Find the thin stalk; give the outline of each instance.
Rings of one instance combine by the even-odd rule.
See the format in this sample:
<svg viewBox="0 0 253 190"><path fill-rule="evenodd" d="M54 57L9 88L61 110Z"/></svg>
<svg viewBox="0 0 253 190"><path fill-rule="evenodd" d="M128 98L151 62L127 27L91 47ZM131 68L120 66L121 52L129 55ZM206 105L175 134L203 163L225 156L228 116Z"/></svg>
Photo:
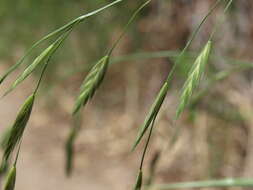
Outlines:
<svg viewBox="0 0 253 190"><path fill-rule="evenodd" d="M59 42L57 46L56 46L54 50L48 58L43 68L39 79L37 85L35 89L34 94L36 94L41 83L43 77L50 61L53 55L60 46L63 43L73 30L74 26L72 28L61 36L60 35L59 39L62 38ZM79 21L74 24L74 25L77 24L79 24L80 21Z"/></svg>
<svg viewBox="0 0 253 190"><path fill-rule="evenodd" d="M228 187L253 187L253 179L237 178L227 178L229 179L213 180L202 181L186 182L178 183L166 184L162 184L150 186L153 188L151 189L162 190L177 189L196 188L212 188L217 187L215 188Z"/></svg>
<svg viewBox="0 0 253 190"><path fill-rule="evenodd" d="M147 1L138 8L131 17L128 22L125 26L122 32L111 48L109 51L108 56L110 56L115 48L126 33L129 27L135 19L139 12L147 5L152 1L150 0Z"/></svg>
<svg viewBox="0 0 253 190"><path fill-rule="evenodd" d="M156 117L152 120L152 121L150 130L147 141L146 142L143 152L140 165L140 171L142 171L144 161L147 150L151 137L155 121Z"/></svg>
<svg viewBox="0 0 253 190"><path fill-rule="evenodd" d="M48 58L45 65L43 67L42 71L40 75L40 77L36 86L35 91L34 89L34 94L36 94L38 90L41 83L43 77L48 66L50 59L51 58Z"/></svg>
<svg viewBox="0 0 253 190"><path fill-rule="evenodd" d="M19 143L18 149L16 155L14 165L16 167L19 155L22 142L22 137Z"/></svg>
<svg viewBox="0 0 253 190"><path fill-rule="evenodd" d="M172 79L174 73L178 64L180 63L182 58L184 55L186 51L192 43L196 36L199 32L202 26L205 22L207 19L217 7L223 0L217 0L216 2L209 11L206 16L205 16L197 27L194 31L192 35L184 48L180 54L178 58L172 68L172 69L169 74L166 80L167 83L169 83Z"/></svg>
<svg viewBox="0 0 253 190"><path fill-rule="evenodd" d="M114 6L114 5L119 3L123 1L124 0L117 0L107 5L92 12L81 16L77 18L79 21L83 21L84 19L94 15L110 7Z"/></svg>
<svg viewBox="0 0 253 190"><path fill-rule="evenodd" d="M227 12L231 5L232 4L233 0L229 0L229 1L226 6L223 12L223 18L220 20L221 21L216 23L214 28L210 36L209 40L212 40L214 36L218 29L219 27L220 29L220 27L224 21L225 20L225 16L224 16Z"/></svg>

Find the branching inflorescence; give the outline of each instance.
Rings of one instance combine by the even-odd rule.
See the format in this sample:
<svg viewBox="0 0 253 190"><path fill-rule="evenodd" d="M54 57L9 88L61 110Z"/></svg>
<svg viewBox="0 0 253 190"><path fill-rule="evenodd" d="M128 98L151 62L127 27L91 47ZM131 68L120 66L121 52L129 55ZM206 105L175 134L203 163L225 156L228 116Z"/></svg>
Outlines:
<svg viewBox="0 0 253 190"><path fill-rule="evenodd" d="M18 147L16 158L14 163L8 172L5 185L4 186L4 190L12 190L15 188L16 172L16 167L23 134L32 112L37 92L42 80L42 78L50 62L50 59L61 46L71 33L74 28L83 21L91 16L96 15L102 11L115 5L123 1L124 0L117 0L103 7L85 15L83 15L75 19L58 29L49 34L34 44L20 60L6 71L7 72L0 77L0 84L14 71L20 66L33 51L36 48L41 44L48 40L55 39L55 41L44 50L36 57L32 63L28 65L26 69L18 76L9 89L5 92L4 96L11 92L37 69L43 67L38 83L34 91L25 101L17 115L16 119L11 127L9 128L5 138L1 142L1 147L4 151L1 167L0 174L4 169L10 163L10 159L13 152ZM72 113L75 123L70 131L65 145L66 161L65 171L68 176L71 174L73 165L74 145L75 140L81 127L81 118L80 111L93 97L105 78L111 59L113 50L115 49L129 27L143 8L147 6L150 2L149 0L136 9L130 18L123 31L109 50L103 57L98 60L85 77L80 88ZM161 87L159 92L146 117L143 124L140 128L136 139L133 145L132 150L136 148L141 141L148 129L149 133L142 156L136 183L134 187L135 190L140 190L142 187L143 179L143 172L142 168L147 149L153 130L156 118L167 95L173 75L177 67L185 56L188 49L200 30L202 26L208 18L223 0L217 0L210 10L201 21L195 30L185 47L177 57L174 65L167 78ZM205 67L209 60L210 54L212 47L212 39L214 32L210 36L210 38L194 62L182 89L179 104L175 114L176 114L175 120L177 120L190 102L195 89L198 87L201 77L204 73ZM229 0L224 12L228 9L233 0Z"/></svg>

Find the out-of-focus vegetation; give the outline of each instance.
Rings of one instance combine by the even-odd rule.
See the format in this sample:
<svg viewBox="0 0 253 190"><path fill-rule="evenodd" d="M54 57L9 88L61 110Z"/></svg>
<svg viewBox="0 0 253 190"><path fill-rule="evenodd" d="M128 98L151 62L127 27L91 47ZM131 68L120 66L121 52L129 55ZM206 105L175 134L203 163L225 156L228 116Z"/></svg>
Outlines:
<svg viewBox="0 0 253 190"><path fill-rule="evenodd" d="M171 124L178 104L180 91L193 61L212 31L214 24L224 16L222 13L224 6L219 6L204 25L184 60L177 69L168 94L158 118L145 169L150 172L150 176L144 176L144 183L167 183L171 182L216 179L228 177L243 177L248 178L253 176L253 81L253 59L252 55L253 39L252 11L253 2L246 0L235 0L231 8L225 16L225 20L215 35L211 60L206 69L206 74L187 109L176 125L181 128L178 140L172 148L168 149L168 144L171 140L176 129ZM110 69L101 88L87 110L83 114L83 129L79 135L77 143L77 167L83 166L80 160L84 156L105 155L109 158L122 161L129 152L131 144L129 139L134 139L138 127L142 122L154 98L174 63L175 59L204 15L208 12L215 0L156 0L140 14L115 52L114 57L115 62ZM129 1L125 0L121 4L107 10L89 19L78 26L67 41L54 58L46 77L47 90L43 93L47 100L46 118L52 117L52 111L56 116L50 119L55 123L70 123L70 118L65 116L70 112L81 82L88 70L105 52L117 38L132 12L142 1ZM46 34L65 24L72 19L108 3L104 0L46 0L36 1L32 0L16 1L14 6L13 1L1 0L0 5L0 61L8 66L12 65L25 51L34 42ZM136 169L138 156L134 155L132 159L128 160L129 165ZM65 126L61 138L62 143L69 127ZM40 126L41 119L37 119L36 124ZM49 127L47 133L52 133ZM122 190L126 188L119 184ZM87 153L88 146L91 153ZM54 127L56 134L58 128Z"/></svg>

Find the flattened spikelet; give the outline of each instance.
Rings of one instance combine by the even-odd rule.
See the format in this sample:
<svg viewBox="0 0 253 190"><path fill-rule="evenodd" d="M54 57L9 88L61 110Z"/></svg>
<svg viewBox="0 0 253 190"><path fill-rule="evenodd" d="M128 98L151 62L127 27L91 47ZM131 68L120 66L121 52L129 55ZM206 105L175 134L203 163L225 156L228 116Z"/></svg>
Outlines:
<svg viewBox="0 0 253 190"><path fill-rule="evenodd" d="M61 44L67 36L69 33L69 31L68 31L61 36L53 43L40 54L24 71L23 73L19 75L19 76L12 85L6 92L4 95L5 96L9 93L14 89L30 75L36 68L44 63L45 65L47 59L52 56L52 55L57 49Z"/></svg>
<svg viewBox="0 0 253 190"><path fill-rule="evenodd" d="M156 117L166 96L167 92L169 87L167 82L165 82L160 91L155 101L151 107L150 111L146 118L145 119L144 123L141 127L139 131L138 135L134 144L132 148L132 150L134 150L141 140L147 130L151 125L152 122Z"/></svg>
<svg viewBox="0 0 253 190"><path fill-rule="evenodd" d="M11 128L10 127L6 129L5 130L1 135L0 138L0 145L1 149L3 149L4 150L6 146L11 132Z"/></svg>
<svg viewBox="0 0 253 190"><path fill-rule="evenodd" d="M74 149L74 141L76 134L75 130L76 129L72 128L67 139L65 146L66 161L65 164L65 172L67 176L70 176L72 172L73 168Z"/></svg>
<svg viewBox="0 0 253 190"><path fill-rule="evenodd" d="M99 87L104 78L109 62L109 57L110 56L106 55L95 64L89 73L84 80L84 81L80 89L80 93L77 99L74 107L73 114L75 114L79 111L82 106L85 106L89 99L90 100L91 99L96 91Z"/></svg>
<svg viewBox="0 0 253 190"><path fill-rule="evenodd" d="M16 168L14 165L9 171L7 175L6 180L4 185L3 190L14 190L15 186L16 178Z"/></svg>
<svg viewBox="0 0 253 190"><path fill-rule="evenodd" d="M9 163L5 160L3 160L0 166L0 179L1 177L1 176L5 175L5 174L7 171L9 167Z"/></svg>
<svg viewBox="0 0 253 190"><path fill-rule="evenodd" d="M211 49L211 41L208 41L204 48L195 61L188 75L188 77L184 85L182 93L180 97L180 102L176 112L176 119L178 119L180 115L183 111L184 109L187 105L191 97L194 90L198 85L202 74L203 74L205 66L207 63L208 62Z"/></svg>
<svg viewBox="0 0 253 190"><path fill-rule="evenodd" d="M141 190L142 184L142 171L140 170L138 174L134 188L134 190Z"/></svg>
<svg viewBox="0 0 253 190"><path fill-rule="evenodd" d="M36 95L32 94L26 100L22 106L19 112L13 125L12 124L10 135L5 148L3 157L5 161L8 161L10 155L20 140L23 134L25 128L30 117L34 101L35 96Z"/></svg>

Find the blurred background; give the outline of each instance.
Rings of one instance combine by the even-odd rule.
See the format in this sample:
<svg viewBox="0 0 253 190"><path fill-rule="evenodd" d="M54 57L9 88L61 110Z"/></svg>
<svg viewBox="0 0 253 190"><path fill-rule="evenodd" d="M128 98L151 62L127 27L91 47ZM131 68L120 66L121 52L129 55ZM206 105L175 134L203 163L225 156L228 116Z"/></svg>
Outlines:
<svg viewBox="0 0 253 190"><path fill-rule="evenodd" d="M73 174L70 179L64 176L64 144L68 133L73 124L71 111L82 81L93 64L105 54L119 35L130 16L143 1L125 1L120 4L104 11L98 15L92 17L76 27L64 45L55 55L44 80L23 140L17 174L17 190L47 189L76 190L86 189L93 190L104 189L102 190L131 189L137 175L143 144L134 152L130 152L135 137L155 97L174 63L175 58L185 45L190 36L215 1L211 0L153 0L149 6L142 11L114 52L113 64L109 68L106 78L96 95L82 113L82 128L75 143L75 161ZM196 55L207 41L215 25L223 16L224 4L221 4L209 18L194 41L183 63L177 69L170 90L157 120L145 163L144 171L145 182L162 183L225 178L226 177L253 177L253 56L252 52L253 36L253 2L248 0L235 0L225 16L225 21L216 32L211 60L206 69L205 75L190 105L173 127L172 123L179 100L180 91ZM46 34L56 29L77 17L103 6L112 1L100 0L30 0L18 1L0 0L0 74L17 61L33 43ZM12 123L21 104L34 88L38 77L36 73L12 93L0 101L0 135ZM24 65L1 86L2 94L15 78L24 69ZM181 128L178 138L173 147L167 146L172 138L176 128ZM36 50L27 64L49 43Z"/></svg>

